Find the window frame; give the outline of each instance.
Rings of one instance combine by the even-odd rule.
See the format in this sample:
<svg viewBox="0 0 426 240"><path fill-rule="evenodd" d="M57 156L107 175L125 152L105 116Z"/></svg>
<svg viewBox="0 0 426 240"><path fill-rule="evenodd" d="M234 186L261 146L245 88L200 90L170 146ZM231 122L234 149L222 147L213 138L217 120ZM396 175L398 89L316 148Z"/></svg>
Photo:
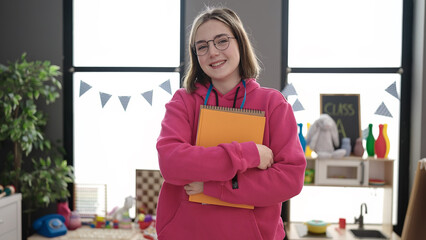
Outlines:
<svg viewBox="0 0 426 240"><path fill-rule="evenodd" d="M291 73L399 73L401 77L400 116L400 123L399 156L398 162L399 166L398 178L399 178L397 193L397 222L394 226L394 231L399 235L401 235L408 204L409 188L409 169L410 149L411 105L411 95L412 75L411 71L412 61L413 15L413 0L403 0L402 39L402 44L401 67L397 68L290 68L288 65L288 39L289 35L288 31L289 17L289 0L282 0L282 39L281 66L283 66L281 70L281 90L288 84L288 74ZM282 217L284 221L289 220L289 201L283 203L283 208Z"/></svg>
<svg viewBox="0 0 426 240"><path fill-rule="evenodd" d="M65 154L68 164L74 166L74 136L73 134L74 130L73 95L73 74L76 72L170 72L168 73L178 72L182 78L184 71L185 39L185 0L180 0L180 58L178 67L77 67L73 66L73 10L73 0L65 0L63 3L63 21L64 25L63 40L63 57L63 84L64 110L63 115L64 123L64 143L63 143L66 154ZM69 199L74 199L74 189L73 184L69 184L68 189L71 195Z"/></svg>

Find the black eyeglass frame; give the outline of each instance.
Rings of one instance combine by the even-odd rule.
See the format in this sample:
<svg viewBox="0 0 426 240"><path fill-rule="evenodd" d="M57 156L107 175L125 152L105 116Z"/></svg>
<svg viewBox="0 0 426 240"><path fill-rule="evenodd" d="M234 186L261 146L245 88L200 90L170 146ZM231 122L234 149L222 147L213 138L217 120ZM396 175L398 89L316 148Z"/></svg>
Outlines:
<svg viewBox="0 0 426 240"><path fill-rule="evenodd" d="M229 39L238 39L235 37L233 37L226 34L222 34L215 36L214 39L213 39L206 41L203 40L199 41L193 45L193 51L195 55L200 56L206 55L209 50L210 44L209 46L209 42L213 42L214 47L218 50L221 51L223 51L229 48L230 43ZM228 39L228 43L227 47L223 49L219 49L216 44L215 41L217 39L222 37L227 37ZM197 54L196 44L199 43L205 43L206 43L207 49L205 53L203 54Z"/></svg>

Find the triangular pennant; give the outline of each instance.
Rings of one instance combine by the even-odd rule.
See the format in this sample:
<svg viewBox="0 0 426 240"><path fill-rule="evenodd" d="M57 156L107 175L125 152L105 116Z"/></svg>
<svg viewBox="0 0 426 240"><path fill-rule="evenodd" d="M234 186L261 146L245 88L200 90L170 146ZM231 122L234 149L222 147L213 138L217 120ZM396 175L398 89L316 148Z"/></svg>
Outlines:
<svg viewBox="0 0 426 240"><path fill-rule="evenodd" d="M129 101L131 97L132 96L119 96L119 99L122 105L124 110L126 111Z"/></svg>
<svg viewBox="0 0 426 240"><path fill-rule="evenodd" d="M141 94L152 107L153 90L151 90L146 92L145 92Z"/></svg>
<svg viewBox="0 0 426 240"><path fill-rule="evenodd" d="M369 128L364 128L366 129L362 130L362 139L367 139L369 132Z"/></svg>
<svg viewBox="0 0 426 240"><path fill-rule="evenodd" d="M296 100L292 106L294 112L299 111L305 110L303 106L299 100L297 98Z"/></svg>
<svg viewBox="0 0 426 240"><path fill-rule="evenodd" d="M378 108L375 113L376 115L380 115L390 117L392 118L392 114L390 113L388 109L384 103L383 101L380 106Z"/></svg>
<svg viewBox="0 0 426 240"><path fill-rule="evenodd" d="M171 90L170 79L168 79L168 80L164 82L160 85L159 86L164 90L170 94L172 94Z"/></svg>
<svg viewBox="0 0 426 240"><path fill-rule="evenodd" d="M297 95L297 93L293 85L294 84L288 84L281 92L286 98L291 95Z"/></svg>
<svg viewBox="0 0 426 240"><path fill-rule="evenodd" d="M80 83L80 90L79 97L80 97L86 92L90 89L92 88L92 86L88 84L81 80Z"/></svg>
<svg viewBox="0 0 426 240"><path fill-rule="evenodd" d="M101 100L102 107L102 109L109 100L112 95L106 93L100 92L99 91Z"/></svg>
<svg viewBox="0 0 426 240"><path fill-rule="evenodd" d="M398 94L397 91L396 86L396 82L392 83L386 90L387 92L399 100L400 99Z"/></svg>

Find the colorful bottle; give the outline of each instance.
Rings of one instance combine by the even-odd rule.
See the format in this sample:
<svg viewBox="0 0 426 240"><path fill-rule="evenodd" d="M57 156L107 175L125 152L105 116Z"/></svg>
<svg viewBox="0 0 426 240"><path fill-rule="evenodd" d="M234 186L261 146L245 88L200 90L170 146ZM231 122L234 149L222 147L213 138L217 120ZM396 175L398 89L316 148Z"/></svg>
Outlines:
<svg viewBox="0 0 426 240"><path fill-rule="evenodd" d="M302 123L298 123L299 129L299 134L298 134L300 142L304 152L306 151L306 141L304 136L303 135L302 131L303 125Z"/></svg>
<svg viewBox="0 0 426 240"><path fill-rule="evenodd" d="M312 150L309 145L306 145L305 156L306 157L311 157L312 153ZM307 123L307 129L309 132L310 124L310 123Z"/></svg>
<svg viewBox="0 0 426 240"><path fill-rule="evenodd" d="M368 135L366 141L366 150L369 157L374 157L375 153L374 144L375 146L375 139L372 132L374 130L372 129L373 125L371 124L369 124L369 130Z"/></svg>
<svg viewBox="0 0 426 240"><path fill-rule="evenodd" d="M387 126L389 125L385 124L383 126L383 135L385 139L386 143L386 152L384 158L388 158L388 156L390 148L390 143L387 133Z"/></svg>
<svg viewBox="0 0 426 240"><path fill-rule="evenodd" d="M61 215L65 218L65 225L68 229L69 226L71 214L71 211L68 206L68 201L65 199L61 199L63 200L59 200L57 204L57 213Z"/></svg>
<svg viewBox="0 0 426 240"><path fill-rule="evenodd" d="M379 124L379 134L375 142L374 148L376 156L379 158L384 158L384 157L386 153L386 141L383 134L383 124Z"/></svg>
<svg viewBox="0 0 426 240"><path fill-rule="evenodd" d="M361 138L357 138L355 144L353 152L355 156L362 157L364 153L365 149L364 151L363 143L363 139L360 137Z"/></svg>
<svg viewBox="0 0 426 240"><path fill-rule="evenodd" d="M349 156L350 155L352 150L350 138L343 138L342 141L341 149L347 150L346 151L346 152L345 156Z"/></svg>

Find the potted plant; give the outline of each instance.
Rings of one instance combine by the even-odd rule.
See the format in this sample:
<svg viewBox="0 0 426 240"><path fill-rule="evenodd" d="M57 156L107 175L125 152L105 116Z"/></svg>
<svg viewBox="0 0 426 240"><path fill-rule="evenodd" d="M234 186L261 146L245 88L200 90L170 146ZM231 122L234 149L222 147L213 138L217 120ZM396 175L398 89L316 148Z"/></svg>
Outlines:
<svg viewBox="0 0 426 240"><path fill-rule="evenodd" d="M61 75L58 66L53 65L48 61L27 61L25 52L18 61L9 62L7 66L0 64L0 152L7 161L0 161L0 183L10 183L16 186L17 191L22 193L24 213L30 213L40 208L46 207L60 199L65 199L70 196L68 189L68 184L74 182L73 167L68 165L67 161L63 159L64 152L45 137L44 128L47 124L46 116L38 107L43 100L48 104L53 103L60 95L61 84L57 77Z"/></svg>

